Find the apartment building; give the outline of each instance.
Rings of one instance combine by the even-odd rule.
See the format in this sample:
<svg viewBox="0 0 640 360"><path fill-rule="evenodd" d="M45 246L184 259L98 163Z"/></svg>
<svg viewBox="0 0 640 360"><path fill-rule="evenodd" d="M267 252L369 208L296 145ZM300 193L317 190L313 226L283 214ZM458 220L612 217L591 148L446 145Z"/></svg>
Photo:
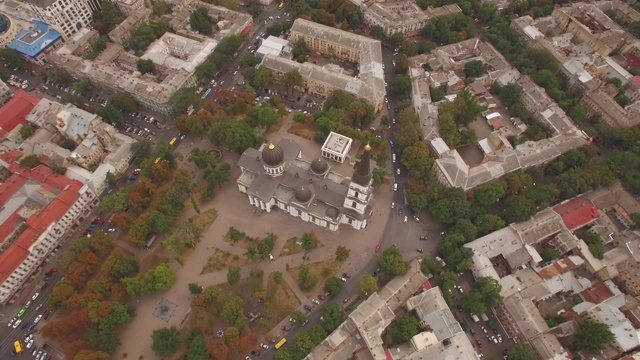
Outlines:
<svg viewBox="0 0 640 360"><path fill-rule="evenodd" d="M62 37L60 33L46 24L37 20L32 20L32 28L20 31L17 35L15 40L6 46L15 50L19 53L28 61L37 65L45 65L47 54L62 46Z"/></svg>
<svg viewBox="0 0 640 360"><path fill-rule="evenodd" d="M379 112L384 108L386 93L382 63L382 54L380 41L351 33L303 19L297 19L292 26L290 39L293 44L303 38L308 49L315 52L328 55L357 64L358 68L358 76L346 83L342 89L355 95L367 93L365 99L373 106L375 111ZM310 64L303 64L309 68L316 69ZM317 73L319 70L311 70L308 74ZM284 61L277 58L277 62L284 63Z"/></svg>
<svg viewBox="0 0 640 360"><path fill-rule="evenodd" d="M390 36L396 33L401 33L406 37L418 36L429 20L435 17L449 15L456 13L462 12L461 8L455 4L445 5L437 8L429 7L424 11L413 1L398 1L384 2L368 1L364 2L360 5L363 12L365 24L370 27L379 26L383 29L386 36Z"/></svg>
<svg viewBox="0 0 640 360"><path fill-rule="evenodd" d="M143 11L147 6L146 0L116 0L116 5L124 15L128 17L132 15Z"/></svg>
<svg viewBox="0 0 640 360"><path fill-rule="evenodd" d="M78 79L86 79L105 91L112 92L124 92L134 97L142 106L168 115L172 109L170 98L179 89L196 85L197 81L195 71L196 67L205 61L222 38L239 33L252 24L251 16L197 1L184 10L172 15L171 25L175 33L168 32L148 46L147 50L141 57L130 53L122 46L111 42L93 61L81 57L86 48L92 46L92 41L95 37L95 30L82 30L52 55L52 62ZM219 29L212 37L202 36L187 30L190 10L198 6L204 6L208 8L212 17L226 20L217 22ZM119 29L114 35L114 40L125 41L137 27L131 25L143 20L149 10L143 10L141 15L135 14L133 20L124 20L129 25ZM151 60L154 65L155 74L142 74L137 71L136 64L139 59Z"/></svg>
<svg viewBox="0 0 640 360"><path fill-rule="evenodd" d="M97 0L27 0L19 8L15 6L15 9L27 14L31 17L53 26L60 32L65 40L81 28L91 24L93 12L101 9L101 1ZM13 13L16 15L22 15L19 13Z"/></svg>
<svg viewBox="0 0 640 360"><path fill-rule="evenodd" d="M53 249L68 239L69 231L79 225L81 221L89 215L92 208L97 202L96 195L80 182L65 177L42 165L33 169L25 168L16 163L14 154L6 153L0 156L0 166L12 173L4 183L0 184L0 217L3 221L0 225L1 242L0 247L0 303L4 304L11 303L14 296L30 278L34 274L41 268L43 262Z"/></svg>

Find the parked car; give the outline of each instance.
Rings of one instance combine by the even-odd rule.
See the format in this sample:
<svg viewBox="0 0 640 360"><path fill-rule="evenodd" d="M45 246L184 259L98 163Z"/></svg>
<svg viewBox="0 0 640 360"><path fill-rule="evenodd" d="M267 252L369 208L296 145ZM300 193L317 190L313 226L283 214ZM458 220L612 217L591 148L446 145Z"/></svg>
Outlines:
<svg viewBox="0 0 640 360"><path fill-rule="evenodd" d="M311 311L312 309L312 307L308 305L304 305L304 309L308 311Z"/></svg>
<svg viewBox="0 0 640 360"><path fill-rule="evenodd" d="M286 331L290 331L291 329L291 327L284 325L286 326L283 326L282 325L281 330Z"/></svg>
<svg viewBox="0 0 640 360"><path fill-rule="evenodd" d="M321 294L320 294L316 297L322 301L323 301L325 300L325 296Z"/></svg>

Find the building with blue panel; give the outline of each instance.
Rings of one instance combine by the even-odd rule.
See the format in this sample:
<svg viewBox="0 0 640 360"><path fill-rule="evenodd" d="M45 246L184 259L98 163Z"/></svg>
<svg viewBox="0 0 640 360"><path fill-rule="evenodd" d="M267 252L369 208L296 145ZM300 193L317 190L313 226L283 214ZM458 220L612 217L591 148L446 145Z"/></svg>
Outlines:
<svg viewBox="0 0 640 360"><path fill-rule="evenodd" d="M61 34L45 23L37 20L32 20L33 27L27 30L20 31L13 42L9 43L8 47L16 50L25 58L29 61L37 65L43 65L46 60L46 54L60 47L63 43Z"/></svg>

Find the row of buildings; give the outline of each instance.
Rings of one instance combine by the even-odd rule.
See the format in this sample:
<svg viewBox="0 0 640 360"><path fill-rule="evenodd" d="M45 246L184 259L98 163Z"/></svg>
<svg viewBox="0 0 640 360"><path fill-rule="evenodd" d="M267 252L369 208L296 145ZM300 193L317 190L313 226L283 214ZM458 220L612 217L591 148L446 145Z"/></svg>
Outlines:
<svg viewBox="0 0 640 360"><path fill-rule="evenodd" d="M465 245L473 251L473 264L471 268L474 277L490 277L500 282L502 299L492 310L511 339L518 343L531 344L540 359L569 359L575 357L568 350L572 336L577 330L580 322L587 319L606 324L616 337L600 357L606 359L618 358L622 355L640 347L640 303L637 298L640 290L637 280L640 269L637 252L640 241L640 234L634 230L630 214L640 210L640 204L620 184L575 198L541 211L528 221L511 225ZM594 257L587 244L575 235L587 231L599 234L606 251L602 260ZM544 261L541 254L545 248L552 248L559 256L556 260ZM549 326L546 320L552 317L559 320L559 325Z"/></svg>
<svg viewBox="0 0 640 360"><path fill-rule="evenodd" d="M214 50L219 40L225 37L246 31L252 24L251 16L197 1L191 1L175 8L170 24L175 32L168 32L152 43L140 57L132 54L124 47L140 24L148 20L152 10L146 9L134 13L108 34L113 43L108 43L105 49L93 60L86 59L86 52L93 50L93 44L99 36L95 30L87 28L80 29L73 37L52 55L51 59L54 64L79 79L86 79L101 88L116 92L123 92L130 95L147 108L167 114L171 111L170 98L179 88L195 86L197 81L195 70ZM188 21L190 12L198 6L207 7L212 18L216 19L218 30L213 37L202 36L191 30ZM143 74L137 71L137 63L140 59L153 61L154 74Z"/></svg>
<svg viewBox="0 0 640 360"><path fill-rule="evenodd" d="M302 75L303 83L298 89L321 97L326 97L336 90L341 90L355 95L370 104L378 112L384 109L386 93L381 45L380 41L303 19L296 19L291 29L290 42L294 43L303 39L308 50L358 65L358 72L357 76L351 76L341 67L335 64L330 64L322 66L308 62L300 63L287 57L281 51L264 54L260 65L269 68L276 76L280 76L290 71L296 70Z"/></svg>
<svg viewBox="0 0 640 360"><path fill-rule="evenodd" d="M70 105L38 98L19 90L0 110L0 304L10 303L23 286L42 269L43 263L55 248L68 239L72 231L79 226L97 204L107 185L106 179L107 173L118 175L127 169L132 155L131 146L135 140L118 132L114 127L103 122L100 117ZM19 161L28 156L35 156L42 165L31 168L20 165ZM22 136L20 130L25 125L36 130L26 140ZM65 169L64 176L50 168Z"/></svg>
<svg viewBox="0 0 640 360"><path fill-rule="evenodd" d="M356 309L349 313L347 319L305 358L311 360L367 359L406 359L410 360L435 359L478 360L479 356L470 340L448 306L439 287L431 287L426 276L421 272L419 261L413 260L406 275L396 277L378 291L372 294L358 305ZM396 319L406 315L418 317L420 333L407 342L389 347L383 339L383 334L390 330L389 325Z"/></svg>
<svg viewBox="0 0 640 360"><path fill-rule="evenodd" d="M567 360L582 356L604 359L617 359L640 349L640 281L640 259L637 254L640 244L640 233L634 229L630 214L639 211L640 205L620 184L575 198L541 211L528 221L510 225L464 245L473 251L471 272L475 278L488 277L500 282L502 298L492 310L507 336L506 342L530 345L540 360ZM308 360L357 359L460 359L476 360L482 358L445 301L439 288L433 288L420 270L420 260L413 260L407 274L393 279L379 291L370 295L349 314L346 320L307 356ZM569 350L580 323L589 320L606 324L615 337L602 354L577 354ZM384 334L395 319L410 315L418 319L420 332L407 342L391 346L385 343ZM606 250L603 259L594 258L587 244L575 235L588 231L600 235ZM545 248L552 248L559 257L544 261L541 254ZM555 319L555 324L548 325L549 318Z"/></svg>
<svg viewBox="0 0 640 360"><path fill-rule="evenodd" d="M640 42L622 26L608 16L605 12L613 12L621 19L630 23L640 19L640 13L622 1L600 1L592 3L576 3L556 8L549 17L533 19L529 15L512 20L512 27L517 30L530 45L548 50L560 64L560 71L569 79L569 83L585 93L581 103L591 115L599 116L602 121L611 126L630 127L640 124L640 76L633 76L628 69L640 67ZM631 102L623 107L613 98L623 93ZM620 89L611 83L612 78L621 83Z"/></svg>
<svg viewBox="0 0 640 360"><path fill-rule="evenodd" d="M429 143L436 158L434 166L437 178L441 183L451 187L459 187L467 190L500 177L510 172L547 163L569 150L585 145L589 142L589 137L575 126L572 121L547 93L528 76L522 76L492 45L477 38L473 38L461 42L436 48L430 53L410 58L409 75L412 81L412 103L420 121L423 140ZM453 101L457 93L467 89L475 96L479 104L486 106L487 110L483 115L492 130L490 134L477 142L483 157L479 163L468 163L457 149L451 149L439 136L438 107L442 102L433 103L431 97L431 88L443 89L446 95L442 101ZM522 87L521 103L548 128L549 137L539 141L528 141L514 147L509 140L509 136L517 136L526 130L526 125L511 116L498 106L498 101L487 89L496 82L502 86L512 83L517 83ZM470 83L463 70L466 63L472 61L481 61L487 73Z"/></svg>
<svg viewBox="0 0 640 360"><path fill-rule="evenodd" d="M379 26L383 29L386 36L389 37L396 33L401 33L406 37L410 37L418 35L430 20L436 17L454 14L463 12L457 4L444 5L436 8L429 6L426 10L422 10L415 2L410 0L387 2L381 2L373 0L360 1L352 1L359 5L363 14L364 22L368 27Z"/></svg>

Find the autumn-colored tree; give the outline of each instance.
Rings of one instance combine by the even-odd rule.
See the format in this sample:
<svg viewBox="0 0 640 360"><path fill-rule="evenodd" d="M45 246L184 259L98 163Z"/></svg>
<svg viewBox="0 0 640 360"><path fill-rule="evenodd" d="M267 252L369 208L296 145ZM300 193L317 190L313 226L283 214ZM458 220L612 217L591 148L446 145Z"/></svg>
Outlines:
<svg viewBox="0 0 640 360"><path fill-rule="evenodd" d="M141 193L137 191L132 191L129 195L128 202L132 210L136 212L140 212L147 208L151 203L151 198L146 197Z"/></svg>
<svg viewBox="0 0 640 360"><path fill-rule="evenodd" d="M120 212L122 213L117 213L113 216L112 220L115 225L119 228L126 232L129 228L131 223L134 220L125 212Z"/></svg>
<svg viewBox="0 0 640 360"><path fill-rule="evenodd" d="M225 344L219 343L214 346L212 353L211 351L211 354L212 358L216 360L226 360L229 352L229 349Z"/></svg>
<svg viewBox="0 0 640 360"><path fill-rule="evenodd" d="M243 352L249 352L255 345L257 341L257 337L251 333L247 331L245 331L240 337L240 347Z"/></svg>
<svg viewBox="0 0 640 360"><path fill-rule="evenodd" d="M146 239L151 231L151 226L149 222L149 213L144 213L132 222L128 230L129 240L131 243L139 247L143 247L146 243Z"/></svg>
<svg viewBox="0 0 640 360"><path fill-rule="evenodd" d="M81 338L75 340L63 345L63 350L66 357L71 359L75 358L75 355L81 351L90 349L90 346L87 341Z"/></svg>
<svg viewBox="0 0 640 360"><path fill-rule="evenodd" d="M153 180L160 183L166 181L169 177L171 173L170 164L167 162L160 162L151 166L151 173Z"/></svg>
<svg viewBox="0 0 640 360"><path fill-rule="evenodd" d="M64 317L57 320L49 320L46 324L41 331L42 335L46 338L51 338L60 341L68 341L70 338L77 330L79 328L77 320L70 317Z"/></svg>
<svg viewBox="0 0 640 360"><path fill-rule="evenodd" d="M76 289L66 278L56 284L53 288L48 300L47 304L49 308L53 309L57 309L61 307L65 302L69 298L76 293Z"/></svg>
<svg viewBox="0 0 640 360"><path fill-rule="evenodd" d="M122 301L126 299L127 298L127 294L125 289L123 285L119 283L118 284L114 284L111 286L110 295L110 299L113 301Z"/></svg>
<svg viewBox="0 0 640 360"><path fill-rule="evenodd" d="M99 296L100 300L104 300L109 296L112 283L111 278L105 275L100 274L88 281L86 290L87 294L91 294Z"/></svg>

